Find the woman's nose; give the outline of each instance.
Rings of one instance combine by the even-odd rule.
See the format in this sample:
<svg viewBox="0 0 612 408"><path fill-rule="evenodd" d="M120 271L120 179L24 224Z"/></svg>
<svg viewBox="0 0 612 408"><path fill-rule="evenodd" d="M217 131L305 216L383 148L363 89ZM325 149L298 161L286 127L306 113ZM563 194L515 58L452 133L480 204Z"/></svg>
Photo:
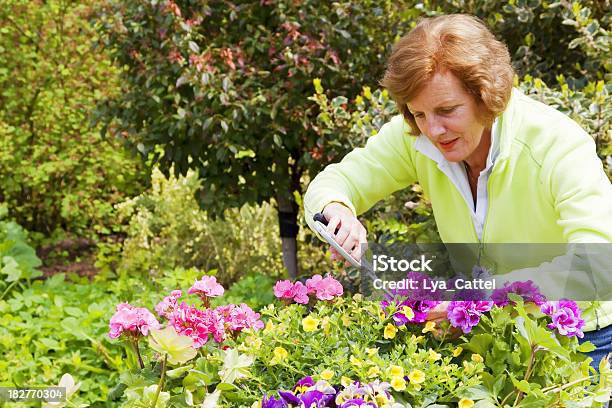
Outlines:
<svg viewBox="0 0 612 408"><path fill-rule="evenodd" d="M431 118L433 119L428 120L428 125L427 123L430 138L436 141L442 136L446 133L446 129L442 122L435 118Z"/></svg>

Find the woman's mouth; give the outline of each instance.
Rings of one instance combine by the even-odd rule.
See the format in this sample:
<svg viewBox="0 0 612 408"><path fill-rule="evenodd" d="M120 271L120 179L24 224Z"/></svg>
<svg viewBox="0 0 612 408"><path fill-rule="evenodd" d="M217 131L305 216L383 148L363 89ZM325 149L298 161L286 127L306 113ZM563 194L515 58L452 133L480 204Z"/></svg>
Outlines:
<svg viewBox="0 0 612 408"><path fill-rule="evenodd" d="M451 150L459 139L460 138L455 138L444 142L440 142L438 143L441 148L445 150Z"/></svg>

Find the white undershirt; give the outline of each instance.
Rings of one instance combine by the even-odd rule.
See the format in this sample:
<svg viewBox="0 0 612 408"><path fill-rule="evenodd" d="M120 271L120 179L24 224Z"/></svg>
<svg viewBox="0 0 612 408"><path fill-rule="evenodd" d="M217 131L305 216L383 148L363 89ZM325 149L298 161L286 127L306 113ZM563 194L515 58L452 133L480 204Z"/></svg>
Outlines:
<svg viewBox="0 0 612 408"><path fill-rule="evenodd" d="M438 164L438 168L447 176L461 194L470 210L474 226L479 240L482 239L483 228L487 213L488 205L488 180L492 170L495 161L499 154L499 146L497 134L497 119L492 123L491 138L491 145L486 162L486 167L480 172L477 184L476 194L477 198L476 203L476 208L474 208L474 201L470 187L467 174L463 163L454 162L450 162L445 159L443 155L427 137L422 134L415 140L414 148L421 153L433 160Z"/></svg>

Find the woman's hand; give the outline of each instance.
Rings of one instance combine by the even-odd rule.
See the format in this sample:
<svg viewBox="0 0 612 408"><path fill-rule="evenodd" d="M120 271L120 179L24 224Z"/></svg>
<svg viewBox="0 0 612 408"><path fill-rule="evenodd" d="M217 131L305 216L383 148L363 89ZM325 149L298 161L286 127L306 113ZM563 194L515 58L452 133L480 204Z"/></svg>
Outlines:
<svg viewBox="0 0 612 408"><path fill-rule="evenodd" d="M362 255L362 251L367 245L366 230L356 217L352 214L351 210L342 204L333 202L325 206L322 213L328 221L327 230L337 243L358 262ZM329 247L332 255L332 260L343 260L343 258L333 247Z"/></svg>
<svg viewBox="0 0 612 408"><path fill-rule="evenodd" d="M426 321L432 321L437 324L449 319L447 317L449 301L444 301L431 310L427 314Z"/></svg>
<svg viewBox="0 0 612 408"><path fill-rule="evenodd" d="M440 328L442 322L449 321L447 316L449 301L444 301L434 308L427 313L426 321L432 321L436 323L436 328L433 333L435 338L440 339L445 337L451 339L455 339L459 337L462 333L461 329L455 327L449 326L444 326L447 328Z"/></svg>

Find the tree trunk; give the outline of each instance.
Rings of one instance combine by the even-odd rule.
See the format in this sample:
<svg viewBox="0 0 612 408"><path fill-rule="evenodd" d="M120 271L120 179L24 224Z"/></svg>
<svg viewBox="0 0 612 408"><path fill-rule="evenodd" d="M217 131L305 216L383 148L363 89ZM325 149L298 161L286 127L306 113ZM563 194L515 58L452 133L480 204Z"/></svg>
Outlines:
<svg viewBox="0 0 612 408"><path fill-rule="evenodd" d="M291 280L295 280L298 275L297 240L297 235L299 228L297 223L298 211L298 207L292 194L279 192L277 197L279 222L281 239L283 263L288 272L288 275Z"/></svg>

